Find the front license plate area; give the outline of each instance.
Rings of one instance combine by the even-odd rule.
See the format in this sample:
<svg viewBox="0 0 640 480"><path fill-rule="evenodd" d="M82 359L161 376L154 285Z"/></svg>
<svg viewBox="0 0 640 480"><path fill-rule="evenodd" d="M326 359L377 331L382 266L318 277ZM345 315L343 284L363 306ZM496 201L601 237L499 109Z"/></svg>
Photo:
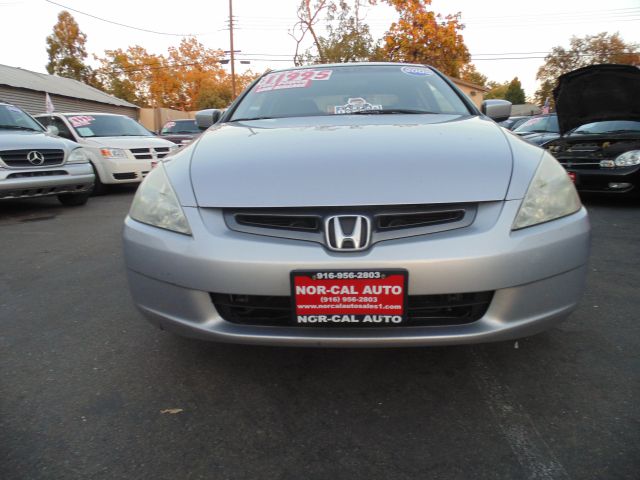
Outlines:
<svg viewBox="0 0 640 480"><path fill-rule="evenodd" d="M404 270L339 270L295 271L291 272L291 282L293 305L293 324L297 326L354 327L400 326L406 323L408 272Z"/></svg>

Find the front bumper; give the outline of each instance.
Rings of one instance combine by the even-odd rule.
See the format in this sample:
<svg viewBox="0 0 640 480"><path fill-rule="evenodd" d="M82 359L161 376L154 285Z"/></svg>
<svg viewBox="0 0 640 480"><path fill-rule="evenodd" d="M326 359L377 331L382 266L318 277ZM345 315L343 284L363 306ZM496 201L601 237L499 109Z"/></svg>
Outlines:
<svg viewBox="0 0 640 480"><path fill-rule="evenodd" d="M463 229L378 243L368 251L348 254L331 252L314 243L261 236L229 231L219 210L184 208L194 237L167 232L127 218L124 231L124 248L131 290L136 306L156 325L186 336L235 343L305 346L408 346L476 343L522 337L545 329L564 318L575 308L581 296L586 276L590 229L585 209L568 217L515 232L510 230L521 201L481 204L474 224ZM401 268L409 271L409 295L495 291L491 304L482 319L469 324L432 327L345 328L248 326L228 322L219 315L210 298L210 292L256 295L290 295L289 274L293 269L354 269Z"/></svg>
<svg viewBox="0 0 640 480"><path fill-rule="evenodd" d="M0 199L11 199L37 197L70 193L82 193L90 191L94 183L94 175L90 163L81 163L79 164L68 164L57 167L14 169L0 169Z"/></svg>
<svg viewBox="0 0 640 480"><path fill-rule="evenodd" d="M596 168L574 168L564 165L568 172L573 172L576 176L576 188L582 192L625 194L637 192L640 187L640 166L624 167L620 167L612 169ZM611 184L624 185L623 187L615 188Z"/></svg>
<svg viewBox="0 0 640 480"><path fill-rule="evenodd" d="M105 158L95 153L93 162L102 183L106 184L137 183L141 182L151 169L151 164L152 160L127 158L123 159L119 159Z"/></svg>

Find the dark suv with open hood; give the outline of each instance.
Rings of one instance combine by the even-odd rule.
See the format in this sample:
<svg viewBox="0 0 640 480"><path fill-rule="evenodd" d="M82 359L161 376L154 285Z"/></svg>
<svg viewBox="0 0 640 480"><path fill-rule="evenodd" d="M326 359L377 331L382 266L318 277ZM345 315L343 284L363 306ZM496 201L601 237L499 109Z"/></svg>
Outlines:
<svg viewBox="0 0 640 480"><path fill-rule="evenodd" d="M579 190L586 192L602 192L640 194L640 69L636 66L604 64L582 68L561 76L554 92L561 138L543 145L571 174Z"/></svg>

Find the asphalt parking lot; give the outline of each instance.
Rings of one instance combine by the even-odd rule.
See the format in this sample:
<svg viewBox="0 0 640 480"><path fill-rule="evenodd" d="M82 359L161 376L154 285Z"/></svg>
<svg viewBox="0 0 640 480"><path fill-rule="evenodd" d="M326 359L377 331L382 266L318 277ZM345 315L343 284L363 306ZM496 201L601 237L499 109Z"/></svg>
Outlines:
<svg viewBox="0 0 640 480"><path fill-rule="evenodd" d="M293 349L222 345L183 339L155 329L138 314L128 296L120 245L121 224L133 195L132 189L121 189L106 196L92 198L86 207L64 209L52 198L0 204L0 479L234 479L238 478L319 479L638 479L640 470L640 202L596 198L586 199L593 223L593 246L588 290L579 310L558 328L524 340L476 346L384 350Z"/></svg>

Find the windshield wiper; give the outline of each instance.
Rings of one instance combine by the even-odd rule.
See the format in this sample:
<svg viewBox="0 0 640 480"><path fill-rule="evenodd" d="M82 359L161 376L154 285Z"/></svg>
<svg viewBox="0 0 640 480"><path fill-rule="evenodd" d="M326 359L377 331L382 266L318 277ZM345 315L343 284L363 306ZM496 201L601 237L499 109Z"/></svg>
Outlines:
<svg viewBox="0 0 640 480"><path fill-rule="evenodd" d="M347 113L346 114L358 115L375 114L435 114L436 112L420 110L406 109L380 109L376 110L372 109L370 110L361 110L353 112Z"/></svg>
<svg viewBox="0 0 640 480"><path fill-rule="evenodd" d="M39 132L40 130L34 128L23 126L16 125L0 124L0 128L11 129L21 130L34 131Z"/></svg>

